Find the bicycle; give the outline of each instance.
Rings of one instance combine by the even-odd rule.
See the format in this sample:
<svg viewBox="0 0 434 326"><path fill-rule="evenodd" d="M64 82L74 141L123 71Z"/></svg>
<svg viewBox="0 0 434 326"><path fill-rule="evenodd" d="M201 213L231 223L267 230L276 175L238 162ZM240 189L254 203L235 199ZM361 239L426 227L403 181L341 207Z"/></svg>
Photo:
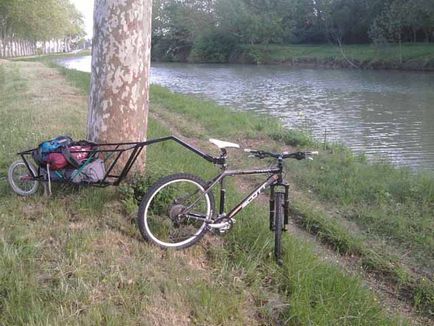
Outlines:
<svg viewBox="0 0 434 326"><path fill-rule="evenodd" d="M281 243L282 231L285 231L288 223L289 209L289 185L283 178L284 168L283 161L290 158L299 160L310 158L318 152L275 153L261 150L244 149L250 156L261 159L271 158L276 160L276 164L272 167L264 169L250 169L230 170L227 166L227 148L241 148L238 144L213 139L209 141L220 149L220 156L214 157L199 150L189 145L187 147L206 160L219 166L222 171L208 182L197 176L190 174L182 173L165 176L154 183L149 189L141 201L137 218L138 226L144 239L162 248L184 249L195 244L209 231L224 233L228 231L235 222L234 217L257 198L265 190L271 188L269 203L270 208L269 219L269 228L275 234L274 255L277 262L282 265L282 252ZM267 178L236 206L231 209L229 213L225 213L226 190L224 181L226 177L241 175L255 175L257 174L268 174ZM216 214L213 188L220 184L219 210Z"/></svg>

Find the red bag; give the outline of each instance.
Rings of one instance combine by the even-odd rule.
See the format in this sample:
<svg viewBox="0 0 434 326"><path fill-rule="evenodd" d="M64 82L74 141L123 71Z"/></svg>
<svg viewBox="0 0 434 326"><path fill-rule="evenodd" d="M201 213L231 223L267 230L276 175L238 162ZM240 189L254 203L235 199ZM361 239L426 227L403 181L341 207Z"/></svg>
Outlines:
<svg viewBox="0 0 434 326"><path fill-rule="evenodd" d="M81 163L89 157L89 154L92 149L92 147L90 146L69 146L68 149L71 153L72 158Z"/></svg>
<svg viewBox="0 0 434 326"><path fill-rule="evenodd" d="M46 162L50 165L50 169L53 170L59 170L65 168L68 164L68 163L65 157L62 153L51 153L47 156Z"/></svg>

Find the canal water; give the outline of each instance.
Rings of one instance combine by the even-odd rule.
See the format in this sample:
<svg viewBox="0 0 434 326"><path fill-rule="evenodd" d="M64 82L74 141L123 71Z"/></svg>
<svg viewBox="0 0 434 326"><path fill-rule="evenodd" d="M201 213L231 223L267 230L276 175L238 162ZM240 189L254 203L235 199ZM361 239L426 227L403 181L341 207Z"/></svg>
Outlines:
<svg viewBox="0 0 434 326"><path fill-rule="evenodd" d="M280 66L153 63L151 70L151 82L162 85L176 92L196 95L212 99L221 104L230 106L236 109L264 113L277 117L288 127L308 130L317 138L322 140L326 132L328 141L344 143L357 152L363 152L372 158L384 158L395 164L434 171L434 73L389 71L297 68ZM65 67L90 72L90 57L78 57L60 60Z"/></svg>

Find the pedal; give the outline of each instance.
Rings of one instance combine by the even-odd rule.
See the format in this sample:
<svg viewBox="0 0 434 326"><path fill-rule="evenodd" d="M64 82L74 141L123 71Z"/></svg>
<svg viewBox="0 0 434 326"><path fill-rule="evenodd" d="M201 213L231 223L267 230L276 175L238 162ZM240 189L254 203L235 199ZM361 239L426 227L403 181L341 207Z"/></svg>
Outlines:
<svg viewBox="0 0 434 326"><path fill-rule="evenodd" d="M229 219L224 218L217 220L220 222L218 223L213 223L208 225L208 229L212 232L216 234L223 234L227 232L232 226L235 222L235 219Z"/></svg>

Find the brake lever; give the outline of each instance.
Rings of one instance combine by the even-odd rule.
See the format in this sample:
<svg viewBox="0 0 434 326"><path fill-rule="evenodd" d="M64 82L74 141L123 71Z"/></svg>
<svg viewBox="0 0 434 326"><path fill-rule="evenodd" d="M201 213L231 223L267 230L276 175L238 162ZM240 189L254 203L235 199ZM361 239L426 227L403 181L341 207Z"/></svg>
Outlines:
<svg viewBox="0 0 434 326"><path fill-rule="evenodd" d="M245 150L244 148L244 152L249 153L251 154L249 155L247 156L253 158L257 158L261 159L265 158L264 154L259 151L246 148Z"/></svg>
<svg viewBox="0 0 434 326"><path fill-rule="evenodd" d="M256 157L256 154L251 153L254 151L253 150L246 148L245 147L244 152L249 153L250 153L248 156L249 158L253 158Z"/></svg>
<svg viewBox="0 0 434 326"><path fill-rule="evenodd" d="M312 161L314 160L312 156L314 155L318 155L318 151L312 151L310 152L305 152L304 155L305 153L305 158Z"/></svg>

